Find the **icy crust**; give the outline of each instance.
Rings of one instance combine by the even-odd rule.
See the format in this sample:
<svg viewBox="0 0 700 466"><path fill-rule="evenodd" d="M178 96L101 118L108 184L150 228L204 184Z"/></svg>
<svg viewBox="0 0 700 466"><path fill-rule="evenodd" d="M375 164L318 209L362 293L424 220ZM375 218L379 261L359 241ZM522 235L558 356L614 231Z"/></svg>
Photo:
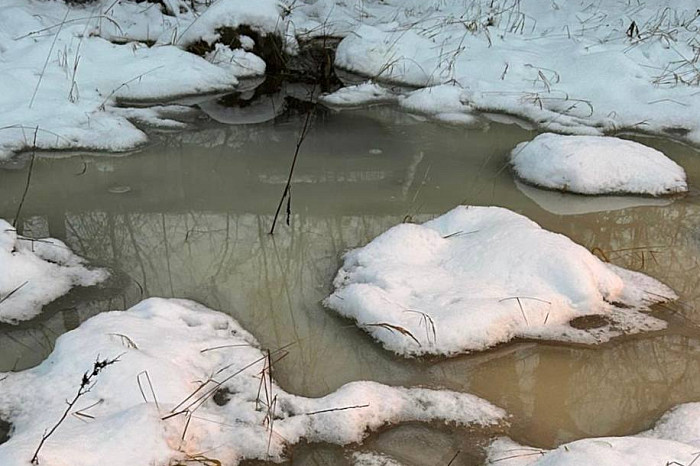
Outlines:
<svg viewBox="0 0 700 466"><path fill-rule="evenodd" d="M84 260L72 253L64 243L57 239L47 238L36 240L18 236L15 229L5 220L0 219L0 323L14 323L30 319L40 313L43 306L63 295L76 286L91 286L103 281L109 276L105 269L89 269L83 265Z"/></svg>
<svg viewBox="0 0 700 466"><path fill-rule="evenodd" d="M150 298L127 311L103 313L83 323L79 328L60 336L50 357L37 368L0 376L0 416L13 424L11 439L0 447L0 465L10 466L27 464L44 432L58 420L66 408L65 400L74 397L84 371L91 369L96 358L119 360L104 369L89 393L85 394L40 452L40 464L80 466L103 464L131 466L135 464L166 465L206 457L231 466L245 459L282 461L287 447L305 439L311 442L328 442L342 445L360 441L372 430L390 424L407 421L439 421L488 427L504 421L504 411L473 395L425 389L395 388L372 382L353 382L322 398L313 399L287 394L269 377L269 362L284 356L284 350L263 352L253 337L228 316L187 300Z"/></svg>
<svg viewBox="0 0 700 466"><path fill-rule="evenodd" d="M353 320L388 349L404 356L431 354L449 355L483 349L520 337L592 344L606 341L621 334L655 330L665 327L665 323L644 313L651 304L677 298L673 291L651 277L602 262L588 251L564 236L546 231L530 220L504 208L461 206L425 224L401 224L393 227L363 247L349 251L333 282L335 290L324 302L326 306ZM578 329L569 324L573 318L596 314L604 316L607 324L597 328Z"/></svg>
<svg viewBox="0 0 700 466"><path fill-rule="evenodd" d="M692 62L697 34L697 1L631 3L606 0L592 5L581 2L499 1L482 0L465 3L461 0L428 1L416 0L387 0L383 2L364 2L356 13L339 2L319 1L313 11L306 11L310 19L314 14L321 30L347 30L337 50L335 64L339 68L379 80L421 87L448 85L454 88L454 104L469 103L467 111L503 112L528 119L549 131L577 134L608 134L624 129L676 136L700 144L700 95L696 92L700 77ZM425 101L424 113L439 115L442 102ZM333 21L344 26L333 29Z"/></svg>
<svg viewBox="0 0 700 466"><path fill-rule="evenodd" d="M675 407L664 415L653 429L634 436L620 437L592 438L579 440L561 446L553 450L545 450L521 445L506 437L497 438L487 449L488 458L486 463L504 466L575 466L593 464L604 466L630 465L653 466L674 464L689 465L698 458L700 443L700 403L689 403Z"/></svg>
<svg viewBox="0 0 700 466"><path fill-rule="evenodd" d="M549 133L539 135L532 140L518 144L511 153L510 161L513 169L517 176L529 183L546 188L582 194L643 194L658 196L683 192L687 192L686 174L682 168L659 151L635 142L612 137L592 136L565 136Z"/></svg>

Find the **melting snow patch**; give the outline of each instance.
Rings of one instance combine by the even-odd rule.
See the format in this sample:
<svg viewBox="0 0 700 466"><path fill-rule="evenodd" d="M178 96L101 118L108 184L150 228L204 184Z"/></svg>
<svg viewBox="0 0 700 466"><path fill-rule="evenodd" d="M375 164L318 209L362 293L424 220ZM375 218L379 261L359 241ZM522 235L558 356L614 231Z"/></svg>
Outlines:
<svg viewBox="0 0 700 466"><path fill-rule="evenodd" d="M366 105L391 102L396 100L395 94L386 88L369 81L361 84L342 88L335 92L320 97L320 101L328 106L337 107L342 107Z"/></svg>
<svg viewBox="0 0 700 466"><path fill-rule="evenodd" d="M418 388L395 388L372 382L353 382L322 398L309 399L284 392L270 376L270 364L285 354L285 350L263 352L253 337L230 317L190 301L152 298L127 311L102 313L60 337L52 354L41 366L18 373L0 374L0 414L14 426L11 438L0 446L0 465L9 466L27 464L47 428L51 428L67 409L65 400L74 398L84 372L91 369L96 358L119 359L100 372L93 387L76 402L69 415L44 445L39 456L41 463L56 466L166 464L185 462L233 465L246 458L281 461L287 447L304 439L310 442L328 442L340 445L362 441L368 432L389 424L410 421L439 421L486 427L500 424L505 416L504 411L473 395Z"/></svg>
<svg viewBox="0 0 700 466"><path fill-rule="evenodd" d="M402 463L387 455L375 452L355 452L352 456L351 461L354 466L403 466Z"/></svg>
<svg viewBox="0 0 700 466"><path fill-rule="evenodd" d="M415 86L451 85L460 90L447 97L455 104L466 102L476 110L505 113L525 118L550 131L577 134L599 134L627 129L675 136L700 144L700 120L698 112L700 73L690 59L695 53L697 34L693 27L698 17L696 0L635 4L605 1L593 13L589 5L578 2L537 2L475 0L467 3L461 0L385 0L381 2L364 2L361 9L350 2L329 1L316 2L314 10L298 8L293 15L308 14L306 25L298 16L293 19L300 29L320 31L339 32L345 36L338 46L334 64L339 68L378 80ZM660 29L677 31L670 48L659 35ZM444 100L435 101L431 114L438 115Z"/></svg>
<svg viewBox="0 0 700 466"><path fill-rule="evenodd" d="M662 329L665 323L642 312L651 304L676 299L675 293L660 282L645 275L602 262L587 250L564 236L546 231L529 219L503 208L461 206L425 224L401 224L393 227L365 246L346 253L344 263L334 280L335 291L324 301L325 305L354 320L388 349L405 356L429 354L449 355L487 348L518 337L594 344L622 334ZM604 324L595 328L575 328L571 323L575 318L599 314Z"/></svg>
<svg viewBox="0 0 700 466"><path fill-rule="evenodd" d="M583 194L609 194L614 193L660 195L665 195L687 191L686 176L683 169L659 151L635 142L612 137L592 136L566 136L544 133L531 140L517 145L511 154L511 163L516 174L525 181L546 188Z"/></svg>
<svg viewBox="0 0 700 466"><path fill-rule="evenodd" d="M283 34L284 24L276 1L220 0L209 8L199 5L200 11L190 11L190 2L169 0L163 4L178 13L177 17L163 13L159 6L139 3L98 0L88 9L61 2L28 2L24 0L6 0L0 13L0 73L6 88L13 90L0 96L0 161L33 146L43 149L87 149L117 152L129 150L147 141L147 136L130 122L147 111L119 108L117 102L162 102L189 95L230 92L240 83L237 78L264 75L265 64L261 58L242 49L231 50L219 43L205 59L181 49L198 40L214 40L219 36L218 27L245 25L264 34ZM151 47L136 41L158 42ZM167 121L168 126L175 127L177 122Z"/></svg>
<svg viewBox="0 0 700 466"><path fill-rule="evenodd" d="M665 414L652 430L633 436L583 439L563 445L551 451L520 445L508 438L497 438L487 449L488 457L487 464L497 464L501 466L570 466L588 464L607 465L635 465L639 466L676 465L689 465L698 459L700 443L700 403L689 403L678 406Z"/></svg>
<svg viewBox="0 0 700 466"><path fill-rule="evenodd" d="M217 43L213 51L206 54L206 59L212 63L218 66L228 70L234 75L240 78L245 77L252 77L264 75L266 67L266 63L260 58L252 53L248 52L243 49L237 49L233 50L224 44Z"/></svg>
<svg viewBox="0 0 700 466"><path fill-rule="evenodd" d="M40 313L43 306L63 295L75 286L91 286L103 281L109 276L105 269L88 269L83 265L84 261L76 255L60 240L50 238L38 239L31 239L18 236L14 228L4 220L0 219L0 322L11 323L30 319Z"/></svg>

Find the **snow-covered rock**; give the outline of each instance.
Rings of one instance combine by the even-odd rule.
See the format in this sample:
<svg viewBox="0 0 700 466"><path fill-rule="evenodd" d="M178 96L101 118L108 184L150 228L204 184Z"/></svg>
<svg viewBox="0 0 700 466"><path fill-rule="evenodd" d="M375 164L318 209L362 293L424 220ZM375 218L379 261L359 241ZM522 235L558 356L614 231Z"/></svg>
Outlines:
<svg viewBox="0 0 700 466"><path fill-rule="evenodd" d="M437 218L422 224L401 224L393 227L365 246L346 253L343 264L334 280L335 291L324 301L326 306L353 320L388 349L402 355L442 354L449 355L487 348L517 337L588 343L602 342L621 334L661 329L665 323L644 313L652 303L675 299L675 293L657 280L601 261L584 248L561 235L546 231L527 218L503 208L460 206ZM604 324L586 329L572 327L572 319L598 314L604 317Z"/></svg>
<svg viewBox="0 0 700 466"><path fill-rule="evenodd" d="M21 372L0 374L0 417L13 425L11 438L0 446L0 465L11 466L27 464L47 428L51 428L66 410L66 399L74 398L85 371L91 371L96 360L119 360L101 370L90 390L81 397L38 455L41 463L54 466L122 465L187 463L210 458L204 463L234 465L245 458L281 461L287 447L303 440L341 444L360 442L368 432L388 424L410 421L438 421L486 427L503 422L504 411L473 395L441 390L396 388L372 382L353 382L322 398L313 399L292 395L279 388L270 375L270 366L292 348L262 351L253 337L228 316L187 300L149 298L127 311L102 313L86 321L77 329L60 336L50 357L38 367Z"/></svg>
<svg viewBox="0 0 700 466"><path fill-rule="evenodd" d="M686 174L682 168L659 151L636 142L613 137L591 136L565 136L549 133L539 135L532 140L518 144L511 153L510 161L514 171L522 180L541 187L580 194L644 194L656 196L683 192L687 191Z"/></svg>
<svg viewBox="0 0 700 466"><path fill-rule="evenodd" d="M53 238L34 239L18 236L15 229L6 220L0 219L0 322L11 323L30 319L40 313L43 306L63 295L76 286L91 286L103 281L109 276L105 269L90 269L85 267L83 259L72 253L70 249L61 241Z"/></svg>
<svg viewBox="0 0 700 466"><path fill-rule="evenodd" d="M664 415L651 430L634 436L620 437L589 438L568 443L550 451L521 445L508 438L498 438L487 447L488 458L486 463L504 466L575 466L593 464L603 466L633 465L644 466L671 465L690 465L699 458L700 436L700 403L689 403L675 407Z"/></svg>

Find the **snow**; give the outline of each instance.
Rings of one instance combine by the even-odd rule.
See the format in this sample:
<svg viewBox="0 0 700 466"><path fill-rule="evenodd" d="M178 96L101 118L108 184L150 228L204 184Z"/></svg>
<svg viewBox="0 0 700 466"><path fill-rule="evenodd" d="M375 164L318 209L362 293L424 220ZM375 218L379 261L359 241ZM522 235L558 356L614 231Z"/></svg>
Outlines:
<svg viewBox="0 0 700 466"><path fill-rule="evenodd" d="M454 86L442 85L417 90L409 93L399 99L399 106L405 110L414 113L423 114L438 120L445 122L469 125L477 122L478 120L471 112L470 106L461 100L461 91Z"/></svg>
<svg viewBox="0 0 700 466"><path fill-rule="evenodd" d="M262 59L242 49L232 50L220 44L204 59L182 49L187 44L174 42L183 34L207 34L207 27L212 27L220 21L249 20L254 28L275 33L272 22L281 22L276 2L246 2L221 0L198 17L191 11L175 16L166 15L151 4L100 0L87 7L71 7L61 2L9 0L0 13L0 74L7 89L0 97L0 161L35 146L40 149L82 149L117 152L130 150L147 142L147 135L132 124L136 110L130 111L117 107L120 103L138 101L166 101L189 95L230 92L238 85L238 77L262 76L266 68ZM153 47L136 41L157 42ZM165 122L167 126L174 127L173 122Z"/></svg>
<svg viewBox="0 0 700 466"><path fill-rule="evenodd" d="M664 414L652 429L641 434L652 438L669 439L688 444L696 448L700 448L700 402L696 402L678 405Z"/></svg>
<svg viewBox="0 0 700 466"><path fill-rule="evenodd" d="M176 42L183 45L187 45L202 40L211 45L220 38L219 29L224 27L235 28L244 25L251 27L255 31L264 35L269 34L283 34L284 22L281 17L281 12L278 0L257 0L253 2L249 0L218 0L181 31Z"/></svg>
<svg viewBox="0 0 700 466"><path fill-rule="evenodd" d="M345 36L338 47L335 64L338 68L378 80L420 87L453 86L453 104L468 103L466 111L503 112L531 120L544 130L575 134L601 135L627 130L667 135L700 144L700 95L697 91L700 77L692 60L696 53L698 15L696 1L630 3L605 0L598 2L546 2L513 0L464 2L460 0L425 1L413 0L388 0L381 2L344 3L328 1L316 3L315 8L299 9L298 15L306 14L306 23L296 18L298 32L303 29L313 35L325 31ZM440 114L443 101L426 102L425 113ZM627 34L633 20L639 29Z"/></svg>
<svg viewBox="0 0 700 466"><path fill-rule="evenodd" d="M160 464L191 461L200 454L228 465L238 464L242 459L282 460L288 447L303 440L343 445L362 441L369 431L391 424L410 421L437 421L485 427L499 425L506 415L502 410L472 395L443 390L391 387L372 382L353 382L322 398L311 399L289 394L276 385L269 373L269 361L273 362L294 348L263 351L253 337L228 316L187 300L151 298L126 311L105 312L90 319L75 330L60 336L50 357L36 368L0 376L0 414L13 425L11 438L0 446L0 463L6 466L27 464L44 431L58 420L66 408L65 400L74 397L85 370L91 370L96 359L119 359L99 374L94 385L78 402L69 415L43 447L39 456L41 463L58 466Z"/></svg>
<svg viewBox="0 0 700 466"><path fill-rule="evenodd" d="M643 194L658 196L688 191L685 172L682 168L659 151L636 142L613 137L591 136L565 136L549 133L539 135L532 140L518 144L511 153L510 161L515 174L526 182L545 188L583 194Z"/></svg>
<svg viewBox="0 0 700 466"><path fill-rule="evenodd" d="M368 452L356 452L353 454L351 459L354 466L402 466L402 464L390 456L375 452L366 451Z"/></svg>
<svg viewBox="0 0 700 466"><path fill-rule="evenodd" d="M366 105L381 103L392 102L396 100L392 92L384 87L370 81L364 83L352 86L344 87L332 93L324 95L319 98L320 102L328 106L335 107L340 107Z"/></svg>
<svg viewBox="0 0 700 466"><path fill-rule="evenodd" d="M67 293L75 286L89 286L98 284L108 278L108 272L103 269L90 269L85 267L83 259L73 254L63 242L54 238L32 239L17 235L16 230L6 221L0 218L0 323L14 323L30 319L41 313L42 307L59 297Z"/></svg>
<svg viewBox="0 0 700 466"><path fill-rule="evenodd" d="M36 129L36 145L42 149L87 149L116 152L130 150L147 142L147 136L132 124L129 117L115 110L118 101L167 101L184 95L229 92L238 85L237 77L258 76L265 71L262 60L251 53L256 47L254 34L240 36L241 48L233 50L220 43L221 29L247 26L261 36L276 35L287 53L297 53L300 41L325 36L342 37L335 58L336 67L369 77L375 82L390 82L422 89L392 89L388 96L373 88L344 90L325 99L330 104L348 106L371 102L397 102L400 108L451 123L474 125L478 112L505 113L529 120L547 131L598 136L625 130L666 135L700 144L700 77L693 63L697 38L697 6L690 0L675 2L673 6L606 1L594 4L479 0L466 5L460 0L397 0L350 2L333 1L219 0L213 3L166 0L164 11L149 2L97 0L87 5L71 7L60 1L6 0L0 13L0 74L9 90L0 97L0 160L32 147ZM189 46L202 42L215 47L204 59L186 51ZM625 35L632 18L639 27L638 34Z"/></svg>
<svg viewBox="0 0 700 466"><path fill-rule="evenodd" d="M257 56L242 49L231 50L228 46L217 43L213 51L208 53L205 58L212 63L227 70L232 74L238 77L252 77L264 75L266 66L265 62Z"/></svg>
<svg viewBox="0 0 700 466"><path fill-rule="evenodd" d="M393 103L406 112L427 116L433 119L448 123L464 125L471 125L479 121L475 115L471 114L469 105L460 102L459 90L452 86L438 86L410 91L398 86L389 86L371 81L367 81L361 84L344 87L332 93L321 96L319 100L322 104L332 108L342 108L387 103Z"/></svg>
<svg viewBox="0 0 700 466"><path fill-rule="evenodd" d="M363 247L346 252L343 263L334 280L334 291L324 302L326 306L353 320L386 348L404 356L431 354L449 355L483 349L520 337L594 344L622 334L662 329L665 323L644 313L652 303L676 299L675 293L653 278L603 262L564 236L546 231L530 220L504 208L461 206L423 225L403 223L393 227ZM571 327L570 320L593 313L604 316L610 322L602 327L585 330Z"/></svg>
<svg viewBox="0 0 700 466"><path fill-rule="evenodd" d="M589 438L568 443L550 451L521 445L508 438L502 437L495 440L487 449L488 456L487 464L498 464L504 466L545 466L549 465L566 466L575 466L587 464L595 464L609 466L628 464L643 466L651 466L671 464L691 464L698 458L700 443L700 403L687 403L676 407L665 414L652 429L634 436L620 437Z"/></svg>

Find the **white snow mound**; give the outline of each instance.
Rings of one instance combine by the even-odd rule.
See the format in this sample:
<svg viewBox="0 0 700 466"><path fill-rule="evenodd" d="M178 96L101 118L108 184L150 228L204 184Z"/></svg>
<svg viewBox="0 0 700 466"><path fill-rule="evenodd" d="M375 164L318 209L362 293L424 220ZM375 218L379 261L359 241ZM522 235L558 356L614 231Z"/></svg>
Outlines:
<svg viewBox="0 0 700 466"><path fill-rule="evenodd" d="M270 376L269 365L285 354L285 350L262 352L254 338L230 317L187 300L149 298L127 311L101 313L58 339L53 353L40 366L18 373L0 374L0 417L14 426L9 440L0 446L0 465L27 465L45 430L56 424L66 409L66 401L74 398L85 371L91 371L96 359L119 359L103 369L40 451L40 463L55 466L90 466L100 464L119 466L197 463L235 465L245 458L281 461L287 447L305 439L311 442L328 442L341 445L361 441L368 432L388 424L409 421L440 421L483 426L498 425L505 416L504 411L473 395L439 390L395 388L372 382L353 382L322 398L312 399L285 393Z"/></svg>
<svg viewBox="0 0 700 466"><path fill-rule="evenodd" d="M503 208L462 206L424 224L401 224L393 227L365 246L346 253L343 264L334 280L335 291L324 301L326 306L353 320L388 349L405 356L429 354L449 355L487 348L518 337L585 343L600 343L620 334L662 329L665 323L642 312L651 304L677 298L673 291L653 278L605 263L565 236L546 231L529 219ZM595 314L604 316L604 325L586 329L573 328L572 319Z"/></svg>
<svg viewBox="0 0 700 466"><path fill-rule="evenodd" d="M698 458L698 449L700 445L700 403L688 403L676 407L668 412L659 420L654 428L635 436L598 438L583 439L566 444L550 451L518 444L512 440L504 437L496 439L487 449L487 464L497 464L501 466L575 466L593 464L604 466L631 465L640 466L651 466L676 464L689 465Z"/></svg>
<svg viewBox="0 0 700 466"><path fill-rule="evenodd" d="M687 191L686 174L682 168L659 151L635 142L612 137L592 136L566 136L548 133L536 136L533 140L516 145L511 154L511 164L516 174L525 181L541 187L583 194L602 194L621 193L630 194L665 195Z"/></svg>
<svg viewBox="0 0 700 466"><path fill-rule="evenodd" d="M335 56L335 67L380 81L422 87L445 85L454 87L454 91L427 103L424 113L441 117L447 99L455 106L465 105L465 112L504 113L526 119L547 130L570 134L602 134L628 130L677 137L695 144L700 143L700 120L698 111L700 74L691 59L697 47L697 20L698 0L677 0L673 2L621 2L606 0L597 3L595 12L586 2L556 2L505 0L387 0L357 3L328 0L319 0L311 6L296 8L292 14L298 33L303 30L316 35L326 33L343 35ZM674 32L672 39L658 33L660 28ZM448 112L452 121L459 122L459 113Z"/></svg>
<svg viewBox="0 0 700 466"><path fill-rule="evenodd" d="M91 286L103 281L109 276L105 269L88 269L83 264L83 259L72 253L62 241L53 238L35 239L26 238L17 235L16 230L6 221L0 218L0 322L11 323L30 319L40 313L43 306L63 295L75 286Z"/></svg>
<svg viewBox="0 0 700 466"><path fill-rule="evenodd" d="M370 81L355 85L342 88L332 93L321 96L319 99L323 104L333 107L346 107L366 105L391 102L396 100L396 96L388 89Z"/></svg>

